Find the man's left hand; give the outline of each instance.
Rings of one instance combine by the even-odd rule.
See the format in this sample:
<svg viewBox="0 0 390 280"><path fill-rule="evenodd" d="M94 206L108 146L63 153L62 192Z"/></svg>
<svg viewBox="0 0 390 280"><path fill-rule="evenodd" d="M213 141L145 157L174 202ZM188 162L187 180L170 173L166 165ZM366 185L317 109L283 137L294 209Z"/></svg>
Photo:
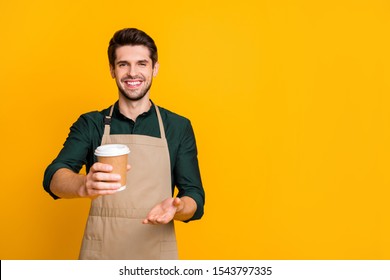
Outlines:
<svg viewBox="0 0 390 280"><path fill-rule="evenodd" d="M163 201L159 204L152 208L145 219L143 220L143 224L151 224L155 225L162 224L166 224L173 220L176 213L177 212L182 210L184 206L184 204L180 198L176 197L177 198L168 198Z"/></svg>

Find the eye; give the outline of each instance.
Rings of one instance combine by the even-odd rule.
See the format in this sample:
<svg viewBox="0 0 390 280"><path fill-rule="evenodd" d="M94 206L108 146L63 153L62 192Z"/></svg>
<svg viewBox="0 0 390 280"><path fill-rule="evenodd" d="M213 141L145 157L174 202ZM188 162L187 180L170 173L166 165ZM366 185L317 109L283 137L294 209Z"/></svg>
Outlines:
<svg viewBox="0 0 390 280"><path fill-rule="evenodd" d="M139 62L137 63L140 67L144 67L148 66L148 61L146 60L139 60L141 61L137 61Z"/></svg>

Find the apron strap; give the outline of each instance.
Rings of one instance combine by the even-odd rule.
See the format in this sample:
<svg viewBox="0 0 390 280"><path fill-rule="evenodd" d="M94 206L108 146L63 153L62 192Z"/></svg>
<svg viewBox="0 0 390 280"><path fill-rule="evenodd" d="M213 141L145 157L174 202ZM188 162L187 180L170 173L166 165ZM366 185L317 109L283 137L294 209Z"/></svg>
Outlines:
<svg viewBox="0 0 390 280"><path fill-rule="evenodd" d="M111 119L113 113L114 105L112 105L110 109L110 112L108 116L104 116L104 132L103 136L106 135L106 136L110 135L110 131ZM163 124L161 115L159 109L157 105L154 105L156 110L157 118L158 118L159 126L161 137L161 139L165 139L166 138L165 134L165 130Z"/></svg>
<svg viewBox="0 0 390 280"><path fill-rule="evenodd" d="M157 105L155 105L155 107L156 111L159 124L160 133L161 135L161 139L165 139L166 138L165 136L165 132L162 120L159 109Z"/></svg>
<svg viewBox="0 0 390 280"><path fill-rule="evenodd" d="M108 116L104 116L104 134L102 135L110 135L110 131L111 119L114 107L114 105L112 105L110 111L109 115Z"/></svg>

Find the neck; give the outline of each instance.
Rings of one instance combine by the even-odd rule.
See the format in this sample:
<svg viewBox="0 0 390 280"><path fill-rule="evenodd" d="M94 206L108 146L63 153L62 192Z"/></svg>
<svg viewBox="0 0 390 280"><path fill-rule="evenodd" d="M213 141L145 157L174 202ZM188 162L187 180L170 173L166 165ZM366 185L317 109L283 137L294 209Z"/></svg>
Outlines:
<svg viewBox="0 0 390 280"><path fill-rule="evenodd" d="M122 114L128 118L133 120L134 122L138 116L145 112L149 111L150 108L152 104L148 98L144 98L140 100L134 101L128 100L124 98L119 98L119 109Z"/></svg>

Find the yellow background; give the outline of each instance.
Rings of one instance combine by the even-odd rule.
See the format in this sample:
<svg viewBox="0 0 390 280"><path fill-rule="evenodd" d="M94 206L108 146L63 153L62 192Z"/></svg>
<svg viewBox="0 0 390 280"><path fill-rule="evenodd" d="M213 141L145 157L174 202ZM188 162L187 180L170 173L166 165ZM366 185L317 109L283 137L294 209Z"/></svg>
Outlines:
<svg viewBox="0 0 390 280"><path fill-rule="evenodd" d="M149 33L159 46L160 72L153 85L151 95L156 103L191 119L197 139L202 177L207 195L204 219L188 224L177 223L180 257L184 259L390 259L389 187L390 151L390 58L389 53L390 5L388 1L333 0L327 1L296 0L186 1L15 1L0 1L1 183L0 210L0 259L73 259L77 258L89 204L88 200L52 200L42 189L43 171L59 151L68 133L68 129L81 113L105 108L117 99L117 89L109 74L106 49L113 32L124 27L137 27Z"/></svg>

